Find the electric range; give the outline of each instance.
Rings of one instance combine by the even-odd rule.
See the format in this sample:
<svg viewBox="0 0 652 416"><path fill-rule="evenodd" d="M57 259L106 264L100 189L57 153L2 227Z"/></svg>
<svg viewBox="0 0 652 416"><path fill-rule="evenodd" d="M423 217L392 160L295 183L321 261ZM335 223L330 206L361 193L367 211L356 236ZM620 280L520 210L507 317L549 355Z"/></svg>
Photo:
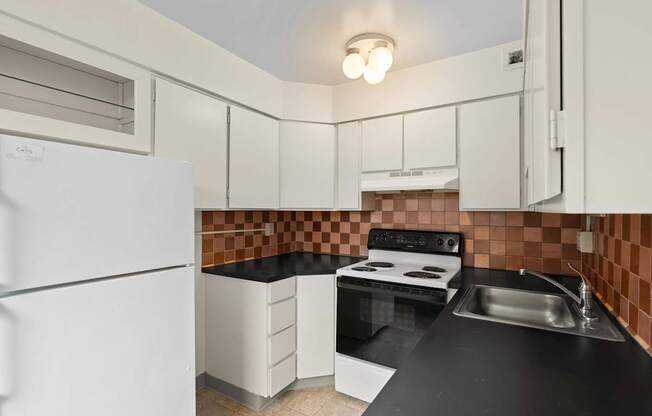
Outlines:
<svg viewBox="0 0 652 416"><path fill-rule="evenodd" d="M461 233L383 229L371 229L368 236L369 259L337 270L337 334L335 369L335 382L337 391L369 402L373 399L420 340L455 292L450 283L461 274L463 239Z"/></svg>

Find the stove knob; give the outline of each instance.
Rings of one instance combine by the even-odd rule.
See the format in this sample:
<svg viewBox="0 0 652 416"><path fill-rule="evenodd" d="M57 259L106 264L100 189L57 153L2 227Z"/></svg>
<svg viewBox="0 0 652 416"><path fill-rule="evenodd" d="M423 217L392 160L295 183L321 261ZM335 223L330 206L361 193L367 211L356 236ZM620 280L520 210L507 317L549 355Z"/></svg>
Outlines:
<svg viewBox="0 0 652 416"><path fill-rule="evenodd" d="M441 238L440 237L437 241L437 245L439 246L443 246L444 242L445 241Z"/></svg>
<svg viewBox="0 0 652 416"><path fill-rule="evenodd" d="M453 239L448 239L447 244L449 247L453 247L455 244L455 240Z"/></svg>

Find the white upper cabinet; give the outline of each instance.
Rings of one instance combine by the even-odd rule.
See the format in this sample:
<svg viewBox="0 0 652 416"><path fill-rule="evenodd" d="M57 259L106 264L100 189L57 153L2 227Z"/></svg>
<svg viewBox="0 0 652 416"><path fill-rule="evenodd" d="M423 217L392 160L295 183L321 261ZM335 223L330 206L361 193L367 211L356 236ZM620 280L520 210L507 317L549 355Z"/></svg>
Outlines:
<svg viewBox="0 0 652 416"><path fill-rule="evenodd" d="M38 32L29 26L15 32L16 38L0 35L0 60L2 68L0 78L0 123L3 130L31 136L143 153L151 153L151 76L149 72L96 50L46 32Z"/></svg>
<svg viewBox="0 0 652 416"><path fill-rule="evenodd" d="M226 209L227 167L227 105L207 95L161 79L156 79L155 122L154 155L158 157L187 161L192 164L193 172L195 209Z"/></svg>
<svg viewBox="0 0 652 416"><path fill-rule="evenodd" d="M462 105L459 110L460 170L460 209L517 209L521 208L520 185L520 113L519 96L508 97Z"/></svg>
<svg viewBox="0 0 652 416"><path fill-rule="evenodd" d="M335 186L336 148L335 127L331 125L296 122L281 122L280 130L281 150L281 174L281 208L333 209L335 200Z"/></svg>
<svg viewBox="0 0 652 416"><path fill-rule="evenodd" d="M273 209L279 207L279 122L273 119L254 112L237 107L231 107L230 112L229 159L229 208L264 208Z"/></svg>
<svg viewBox="0 0 652 416"><path fill-rule="evenodd" d="M338 154L337 187L337 208L342 209L349 209L353 210L360 209L361 195L360 185L361 163L361 122L353 122L337 125L337 150Z"/></svg>
<svg viewBox="0 0 652 416"><path fill-rule="evenodd" d="M551 116L558 118L561 107L561 59L560 0L531 0L528 7L525 61L524 104L524 160L528 186L527 199L528 204L534 204L559 195L562 191L562 183L561 152L553 138L558 132L551 130Z"/></svg>
<svg viewBox="0 0 652 416"><path fill-rule="evenodd" d="M363 121L362 124L362 172L368 172L395 170L399 170L403 169L403 116L399 115L396 116L386 117Z"/></svg>
<svg viewBox="0 0 652 416"><path fill-rule="evenodd" d="M456 107L451 107L437 109L406 114L404 118L404 142L405 152L404 157L406 169L417 169L453 166L457 164L456 141Z"/></svg>

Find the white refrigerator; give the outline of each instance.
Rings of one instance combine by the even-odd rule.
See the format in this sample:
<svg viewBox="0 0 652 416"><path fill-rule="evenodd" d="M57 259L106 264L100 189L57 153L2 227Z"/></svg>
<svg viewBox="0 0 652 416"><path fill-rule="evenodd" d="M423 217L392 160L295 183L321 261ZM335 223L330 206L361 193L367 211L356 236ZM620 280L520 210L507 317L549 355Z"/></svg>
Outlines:
<svg viewBox="0 0 652 416"><path fill-rule="evenodd" d="M0 135L0 416L60 415L64 416L182 416L195 414L193 197L191 166L185 163L59 143Z"/></svg>

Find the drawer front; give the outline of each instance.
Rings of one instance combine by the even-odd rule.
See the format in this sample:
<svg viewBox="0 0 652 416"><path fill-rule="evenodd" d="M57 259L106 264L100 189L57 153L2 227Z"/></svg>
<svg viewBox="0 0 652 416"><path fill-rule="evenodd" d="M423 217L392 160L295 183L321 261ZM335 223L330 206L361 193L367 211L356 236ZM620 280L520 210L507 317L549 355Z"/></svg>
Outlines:
<svg viewBox="0 0 652 416"><path fill-rule="evenodd" d="M296 323L296 298L292 298L269 306L269 334L272 335Z"/></svg>
<svg viewBox="0 0 652 416"><path fill-rule="evenodd" d="M268 285L268 303L272 304L288 298L294 297L296 293L296 277L292 277L285 279L274 282Z"/></svg>
<svg viewBox="0 0 652 416"><path fill-rule="evenodd" d="M269 375L270 397L275 395L278 393L290 384L296 379L296 356L292 355L269 370Z"/></svg>
<svg viewBox="0 0 652 416"><path fill-rule="evenodd" d="M292 326L268 338L270 346L269 351L269 363L271 367L276 364L296 351L296 326Z"/></svg>

